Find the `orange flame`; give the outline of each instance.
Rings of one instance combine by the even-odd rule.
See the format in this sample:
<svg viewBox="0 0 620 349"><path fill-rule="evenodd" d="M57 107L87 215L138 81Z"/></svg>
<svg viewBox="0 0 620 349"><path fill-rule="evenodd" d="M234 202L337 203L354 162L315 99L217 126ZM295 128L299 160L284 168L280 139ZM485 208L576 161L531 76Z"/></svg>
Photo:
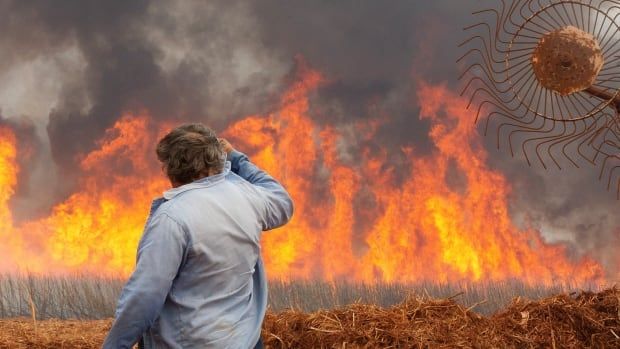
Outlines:
<svg viewBox="0 0 620 349"><path fill-rule="evenodd" d="M603 281L603 267L591 259L571 260L562 245L547 244L535 230L518 230L509 215L510 186L502 174L487 167L487 156L463 100L453 94L444 86L421 85L418 95L422 118L430 120L432 128L429 136L436 149L430 155L418 154L415 149L405 148L399 152L405 160L399 169L387 161L387 150L361 145L362 153L345 156L348 139L340 128L316 124L309 116L309 96L325 81L319 73L303 66L299 78L283 96L278 111L266 116L250 116L230 125L222 134L285 185L296 203L295 217L286 227L263 234L263 253L269 276L275 279L308 279L400 282L431 281L497 281L515 278L534 284L568 281L579 283ZM17 182L15 136L7 129L0 129L0 228L17 268L40 272L95 271L99 273L127 275L133 267L136 247L151 200L167 187L167 183L157 169L153 149L158 136L169 125L157 124L145 116L126 116L121 118L104 136L97 149L81 159L82 180L76 193L53 208L48 217L16 226L12 223L9 202ZM359 144L370 143L379 120L351 125L363 137ZM368 215L358 205L361 197L370 197L374 207ZM396 179L396 172L408 174L404 180Z"/></svg>
<svg viewBox="0 0 620 349"><path fill-rule="evenodd" d="M99 149L87 155L80 164L84 174L77 192L53 208L49 216L39 220L25 223L15 228L10 219L6 219L2 231L14 240L8 244L14 264L11 269L40 273L71 271L93 272L106 275L128 275L132 269L135 259L135 250L151 199L166 186L165 179L154 175L153 164L149 159L152 155L145 150L152 149L153 137L147 128L148 122L145 116L132 117L128 116L118 121L106 134L99 144ZM0 163L7 174L2 176L0 214L7 213L10 218L7 194L12 194L15 184L14 135L5 133L1 136L3 152L0 156Z"/></svg>

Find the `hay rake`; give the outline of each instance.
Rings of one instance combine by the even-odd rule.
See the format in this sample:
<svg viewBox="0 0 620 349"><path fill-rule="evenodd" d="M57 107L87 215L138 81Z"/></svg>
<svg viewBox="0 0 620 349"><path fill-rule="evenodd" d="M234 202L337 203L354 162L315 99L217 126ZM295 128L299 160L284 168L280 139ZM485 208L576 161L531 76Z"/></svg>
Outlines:
<svg viewBox="0 0 620 349"><path fill-rule="evenodd" d="M600 166L600 177L620 200L620 1L604 0L503 0L493 2L497 6L472 13L481 21L463 29L471 35L460 46L465 52L458 62L463 65L463 72L459 79L464 81L463 95L470 95L468 108L477 106L476 121L482 120L485 135L494 128L498 148L507 145L513 157L519 145L529 165L539 162L546 170L550 165L561 169L567 165L579 168L585 164Z"/></svg>

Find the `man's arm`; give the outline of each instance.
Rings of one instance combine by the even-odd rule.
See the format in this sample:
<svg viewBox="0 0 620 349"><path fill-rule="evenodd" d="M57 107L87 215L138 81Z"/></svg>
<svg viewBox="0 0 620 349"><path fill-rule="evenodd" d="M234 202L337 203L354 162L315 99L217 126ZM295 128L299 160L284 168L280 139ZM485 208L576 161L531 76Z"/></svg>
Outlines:
<svg viewBox="0 0 620 349"><path fill-rule="evenodd" d="M225 139L219 139L228 155L228 159L231 163L231 170L244 179L258 188L265 200L266 204L263 225L263 230L268 230L276 228L285 224L290 220L293 214L293 203L290 196L281 184L272 177L252 163L246 155L233 149L231 145Z"/></svg>
<svg viewBox="0 0 620 349"><path fill-rule="evenodd" d="M115 321L103 345L103 349L131 348L152 325L159 314L182 262L187 244L187 240L184 232L177 222L164 213L156 215L147 226L138 248L138 256L136 268L123 290L117 306Z"/></svg>

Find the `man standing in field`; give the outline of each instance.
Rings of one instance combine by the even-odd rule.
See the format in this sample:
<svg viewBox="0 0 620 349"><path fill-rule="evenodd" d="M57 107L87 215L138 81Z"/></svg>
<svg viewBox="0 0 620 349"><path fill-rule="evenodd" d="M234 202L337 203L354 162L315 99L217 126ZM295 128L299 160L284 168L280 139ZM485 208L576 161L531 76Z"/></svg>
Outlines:
<svg viewBox="0 0 620 349"><path fill-rule="evenodd" d="M213 131L200 124L189 124L178 127L162 138L157 146L157 155L173 188L165 192L163 198L154 201L139 245L136 268L123 290L119 300L114 323L104 343L104 348L130 348L142 338L145 348L248 348L261 347L260 332L267 305L267 285L260 254L260 232L283 225L292 217L293 203L287 192L277 181L250 162L245 155L234 150L228 142L218 139Z"/></svg>

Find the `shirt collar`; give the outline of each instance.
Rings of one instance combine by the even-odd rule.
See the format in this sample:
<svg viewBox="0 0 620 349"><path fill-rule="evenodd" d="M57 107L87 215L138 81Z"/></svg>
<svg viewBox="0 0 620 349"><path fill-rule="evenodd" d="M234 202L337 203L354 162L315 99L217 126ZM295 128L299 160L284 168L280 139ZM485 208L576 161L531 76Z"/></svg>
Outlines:
<svg viewBox="0 0 620 349"><path fill-rule="evenodd" d="M171 200L178 195L187 191L195 189L208 187L220 182L229 174L231 167L231 162L227 161L222 172L218 174L206 177L184 185L174 188L168 190L163 193L163 197L167 200Z"/></svg>

